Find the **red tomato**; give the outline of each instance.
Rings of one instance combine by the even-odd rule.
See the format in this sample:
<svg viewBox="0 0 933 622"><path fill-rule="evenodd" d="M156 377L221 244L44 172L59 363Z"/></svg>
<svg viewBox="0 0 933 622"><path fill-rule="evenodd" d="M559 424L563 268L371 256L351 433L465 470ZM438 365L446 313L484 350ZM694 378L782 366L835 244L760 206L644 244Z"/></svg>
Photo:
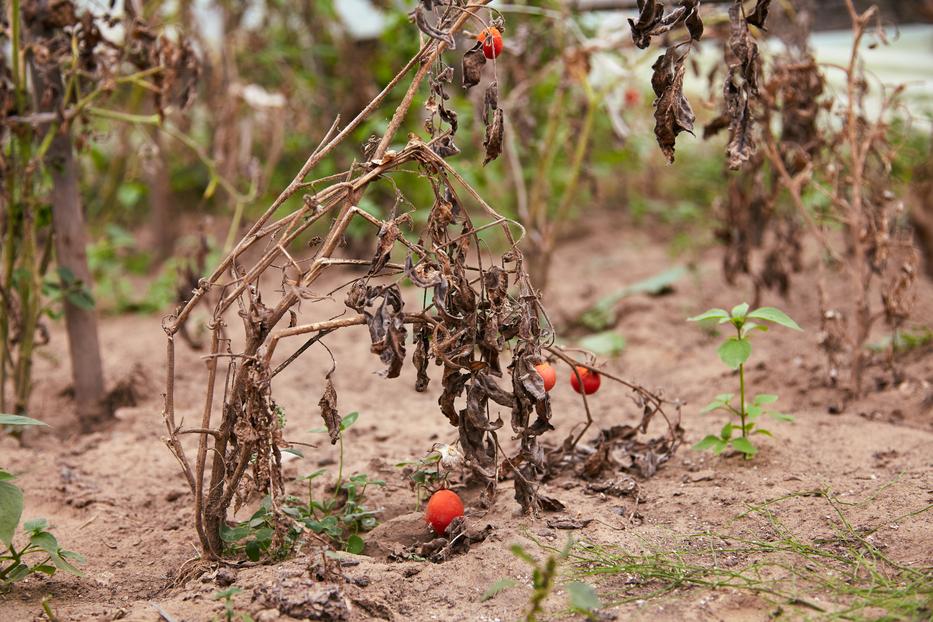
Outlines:
<svg viewBox="0 0 933 622"><path fill-rule="evenodd" d="M544 383L545 391L549 391L555 386L557 379L556 371L553 366L546 362L535 365L536 372L541 376Z"/></svg>
<svg viewBox="0 0 933 622"><path fill-rule="evenodd" d="M501 53L504 46L503 39L499 30L494 27L483 29L477 36L477 40L481 42L484 54L487 59L494 59Z"/></svg>
<svg viewBox="0 0 933 622"><path fill-rule="evenodd" d="M583 367L577 367L576 369L579 374L583 384L582 389L576 373L571 372L570 381L572 388L578 393L584 393L588 395L595 393L600 388L601 379L598 373Z"/></svg>
<svg viewBox="0 0 933 622"><path fill-rule="evenodd" d="M458 495L451 490L443 489L434 493L428 502L426 507L425 518L426 522L429 523L437 535L443 535L449 525L455 518L464 514L464 507L462 501Z"/></svg>

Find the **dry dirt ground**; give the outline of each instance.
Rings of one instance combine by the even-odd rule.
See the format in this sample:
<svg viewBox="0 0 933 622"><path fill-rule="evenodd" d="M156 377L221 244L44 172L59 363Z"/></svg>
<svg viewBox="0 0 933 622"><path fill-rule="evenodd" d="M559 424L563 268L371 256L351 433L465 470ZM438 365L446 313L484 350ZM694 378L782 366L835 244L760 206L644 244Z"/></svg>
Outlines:
<svg viewBox="0 0 933 622"><path fill-rule="evenodd" d="M719 620L824 619L838 614L876 618L882 609L845 612L853 597L837 587L864 585L865 564L836 567L820 554L866 551L855 539L904 569L899 576L887 565L883 569L895 584L908 576L929 599L933 583L933 512L921 512L933 502L933 349L928 346L905 355L903 381L894 386L881 366L869 369L870 394L836 415L837 393L824 387L812 266L798 278L788 301L768 297L762 302L786 308L807 330L802 335L781 330L758 337L748 382L759 392L780 393L780 409L796 416L796 423L772 425L775 439L761 437L762 452L752 461L691 451L688 446L724 424L724 415L697 413L714 394L732 389L737 379L720 365L714 351L719 341L683 319L710 307L739 303L742 289L730 289L722 280L715 248L699 256L696 273L677 282L673 293L660 297L634 296L622 301L618 329L628 340L627 349L605 365L615 373L684 400L685 445L652 479L638 482L638 497L594 494L570 471L547 483L543 490L567 504L566 517L592 521L585 528L568 532L547 526L554 514L534 518L518 514L510 481L502 482L495 505L485 514L476 505L478 490L462 487L470 524L493 526L489 538L443 564L386 561L385 550L429 538L410 490L395 463L422 455L433 443L453 441L455 433L437 409L437 379L426 394L413 391L414 369L408 364L400 379L387 380L375 374L382 366L370 352L364 327L330 336L328 343L340 362L336 376L340 411L362 413L346 440L348 469L387 480L384 489L373 489L369 503L381 508L379 528L366 535L368 556L347 556L341 570L347 579L336 590L313 580L307 568L321 557L303 555L282 564L210 571L181 585L177 571L197 554L190 497L174 459L162 442L161 396L165 345L158 317L129 316L104 319L101 329L109 379L123 378L139 365L144 395L137 406L119 410L119 424L105 432L80 437L71 426L72 408L65 392L70 379L64 336L58 328L37 366L33 414L51 424L51 431L29 431L22 447L11 437L0 438L2 465L17 474L28 499L25 517L48 516L61 543L87 556L83 577L31 578L0 594L0 621L41 620L41 601L47 595L60 620L216 620L223 609L212 595L232 578L242 590L234 599L236 609L262 620L293 619L264 610L259 594L278 590L295 599L330 596L331 611L346 609L348 620L515 620L522 615L530 596L531 568L509 550L517 542L539 560L573 536L577 553L686 551L679 556L655 555L649 568L590 577L604 604L602 619L635 620ZM663 271L672 264L664 242L639 234L595 234L629 229L609 218L560 248L547 304L558 317L570 317L607 291ZM291 439L320 444L286 466L292 479L326 464L333 474L335 449L307 431L320 425L317 405L329 360L312 351L274 382L275 399L286 409ZM638 421L638 411L624 388L606 381L592 402L597 428ZM178 392L179 415L193 418L203 393L204 363L181 345ZM562 439L584 414L562 371L553 395L557 439ZM585 565L561 562L555 589L545 603L548 620L570 617L564 585ZM933 285L927 280L919 285L918 324L933 321ZM482 601L483 592L503 577L518 584ZM787 580L792 569L807 570L824 584ZM751 507L786 495L790 497L738 519ZM649 569L667 568L658 582L644 580ZM774 549L747 550L750 541L772 543ZM691 563L719 569L719 575L698 573ZM735 571L731 587L714 584ZM838 283L835 294L846 296L846 285ZM806 558L787 550L799 544ZM757 576L741 590L736 583Z"/></svg>

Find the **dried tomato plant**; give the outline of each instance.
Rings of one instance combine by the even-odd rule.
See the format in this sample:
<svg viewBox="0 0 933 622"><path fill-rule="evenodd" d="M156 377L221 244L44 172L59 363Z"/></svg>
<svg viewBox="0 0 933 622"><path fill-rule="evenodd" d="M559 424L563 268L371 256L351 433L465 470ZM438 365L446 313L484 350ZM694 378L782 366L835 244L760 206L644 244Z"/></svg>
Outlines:
<svg viewBox="0 0 933 622"><path fill-rule="evenodd" d="M220 533L231 505L245 502L255 493L268 494L283 526L290 519L278 510L282 493L281 450L288 446L273 393L273 378L331 332L354 326L368 327L372 351L385 366L384 377L398 377L408 354L407 333L413 336L412 364L417 368L416 392L430 387L429 362L441 367L439 410L459 432L459 442L472 476L484 486L481 503L490 504L500 478L514 477L517 499L525 512L557 508L560 504L538 494L536 483L550 468L538 437L551 429L551 406L540 375L534 369L553 340L543 307L530 281L516 235L524 230L491 207L445 159L456 155L457 114L446 103L454 72L442 57L468 19L489 26L479 15L486 1L469 3L422 1L411 16L428 41L386 87L354 120L338 131L338 119L292 181L209 276L200 281L191 298L163 323L167 338L167 370L164 417L168 432L167 444L179 462L194 496L195 524L205 558L219 559L226 555ZM184 427L177 417L175 397L175 339L193 309L209 296L213 303L204 405L199 427ZM389 172L416 172L433 190L434 201L416 241L402 234L412 221L410 213L397 213L405 198L399 194L388 218L380 219L356 207L369 186L390 181ZM381 105L390 91L415 67L419 67L382 138L371 138L363 148L364 160L338 175L305 182L311 171ZM340 266L367 270L344 286L346 313L335 318L301 322L317 299L311 288L328 269ZM368 258L341 258L336 256L349 223L361 218L378 231L375 252ZM427 82L426 141L413 135L402 149L389 148L421 85ZM499 107L496 80L485 91L486 160L498 157L502 145L504 111ZM325 375L320 409L333 443L340 435L334 368ZM508 409L519 448L514 456L504 455L497 434L505 422L491 417L492 404ZM464 88L476 85L486 62L479 41L463 57ZM299 237L323 218L334 218L325 236L312 248L299 244ZM479 231L495 228L502 234L504 252L496 256L480 248ZM631 385L648 413L658 412L666 402L636 385ZM406 301L399 283L404 277L425 293L414 307ZM279 219L273 217L287 199L308 189L300 206ZM303 337L303 343L282 360L276 354L294 337ZM193 464L181 440L188 433L198 437ZM267 281L280 284L278 300L270 301ZM234 309L242 324L242 335L233 335ZM394 251L405 254L404 262L392 263ZM569 365L579 363L560 353Z"/></svg>
<svg viewBox="0 0 933 622"><path fill-rule="evenodd" d="M874 325L882 318L895 333L909 317L918 256L903 203L895 195L890 174L897 146L890 144L889 122L897 110L902 87L873 86L861 63L861 44L873 24L877 39L886 42L876 6L859 14L851 0L845 2L853 26L854 42L847 66L819 66L810 50L808 22L804 14L785 4L780 10L795 13L779 34L786 48L764 68L753 29L764 32L771 1L758 0L749 14L741 0L733 0L729 9L729 35L724 41L724 67L721 113L703 129L706 138L727 129L726 160L728 168L742 173L729 178L727 193L720 203L723 224L717 234L727 247L723 263L726 280L733 284L740 273L752 277L756 303L765 288L788 294L792 274L802 269L805 231L821 248L819 295L822 322L821 345L828 359L830 383L836 384L843 367L849 367L849 381L842 384L850 395L860 396L869 355L866 346ZM654 67L656 133L662 150L671 160L676 134L692 129L693 114L682 94L683 58L674 45L659 58ZM635 45L646 46L652 37L682 23L691 37L680 46L700 38L703 28L695 2L687 1L665 14L661 3L642 1L640 19L632 24ZM844 271L854 294L850 304L827 291L827 277ZM826 70L844 72L845 92L834 98L822 98L827 92ZM893 339L887 362L895 372Z"/></svg>
<svg viewBox="0 0 933 622"><path fill-rule="evenodd" d="M843 366L848 366L849 380L841 384L850 396L862 395L869 355L866 346L874 325L882 318L895 333L909 317L914 300L912 289L920 260L902 201L896 196L890 174L897 147L890 142L889 122L899 106L903 85L889 89L879 82L874 90L861 62L861 45L872 27L879 41L886 42L876 6L859 13L850 0L846 4L853 25L854 41L847 66L831 68L845 73L845 93L837 99L820 107L813 103L825 80L809 54L795 63L779 64L772 81L783 93L785 130L779 141L771 131L771 124L763 124L764 153L782 187L786 190L798 214L820 246L827 260L820 262L819 296L821 320L821 346L827 357L830 383L836 384ZM835 296L827 290L827 277L840 272L847 276L852 298ZM805 203L804 191L821 196L826 207L817 214ZM895 344L893 339L887 362L898 381L894 364ZM842 236L831 235L832 226L841 226ZM871 96L877 101L876 110L868 103ZM871 300L877 294L881 305ZM818 166L825 176L815 174Z"/></svg>

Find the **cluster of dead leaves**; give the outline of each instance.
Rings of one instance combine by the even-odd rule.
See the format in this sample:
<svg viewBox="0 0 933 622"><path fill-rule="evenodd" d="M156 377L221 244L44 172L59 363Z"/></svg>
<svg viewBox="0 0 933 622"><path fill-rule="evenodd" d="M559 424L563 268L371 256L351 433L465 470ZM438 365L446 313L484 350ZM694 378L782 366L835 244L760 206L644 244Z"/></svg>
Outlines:
<svg viewBox="0 0 933 622"><path fill-rule="evenodd" d="M456 555L468 552L473 544L477 544L484 541L493 531L493 527L487 524L484 528L469 528L465 518L461 516L452 520L444 534L424 543L417 543L407 547L399 545L388 556L389 561L406 561L416 559L426 559L434 563L441 563Z"/></svg>
<svg viewBox="0 0 933 622"><path fill-rule="evenodd" d="M693 133L695 115L683 92L683 84L686 70L685 63L694 44L702 38L704 31L699 0L680 0L679 5L667 11L665 5L657 0L638 0L639 18L629 20L635 45L643 49L649 47L652 38L667 34L677 28L683 27L687 35L686 39L669 46L653 65L652 87L655 93L655 133L660 148L670 162L674 160L676 137L683 132ZM750 102L757 95L759 63L757 45L748 32L749 23L763 29L771 0L758 0L752 13L746 16L741 0L734 0L730 13L731 32L728 45L730 55L727 62L730 71L724 87L724 112L713 124L718 130L728 126L730 133L728 156L731 167L735 168L748 159L754 148L751 131L752 121Z"/></svg>

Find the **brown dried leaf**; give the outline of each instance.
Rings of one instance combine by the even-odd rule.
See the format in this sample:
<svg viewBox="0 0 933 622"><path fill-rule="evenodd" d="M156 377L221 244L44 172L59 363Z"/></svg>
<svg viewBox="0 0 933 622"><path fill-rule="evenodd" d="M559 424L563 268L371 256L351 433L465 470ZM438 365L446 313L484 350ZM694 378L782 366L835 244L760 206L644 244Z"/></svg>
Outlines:
<svg viewBox="0 0 933 622"><path fill-rule="evenodd" d="M747 23L755 26L763 30L766 30L765 25L767 18L771 0L757 0L756 5L753 11L746 19Z"/></svg>
<svg viewBox="0 0 933 622"><path fill-rule="evenodd" d="M752 99L758 94L758 84L759 60L757 43L751 38L746 21L742 17L742 8L739 2L730 7L730 35L728 46L731 55L728 60L729 74L726 79L723 92L725 113L729 118L729 142L727 148L728 167L735 170L750 159L755 150L752 113L750 108Z"/></svg>
<svg viewBox="0 0 933 622"><path fill-rule="evenodd" d="M363 314L369 329L372 344L371 351L380 356L380 360L388 366L383 373L386 377L393 378L399 375L404 361L407 330L404 323L403 302L398 285L382 286L368 286L357 280L349 291L345 303L349 307Z"/></svg>
<svg viewBox="0 0 933 622"><path fill-rule="evenodd" d="M502 150L504 131L504 114L502 108L496 108L494 113L492 122L486 125L486 133L484 141L485 153L483 164L484 166L499 156Z"/></svg>
<svg viewBox="0 0 933 622"><path fill-rule="evenodd" d="M377 237L377 248L371 263L368 273L369 276L375 275L381 271L389 261L393 249L400 234L399 226L394 218L383 222Z"/></svg>
<svg viewBox="0 0 933 622"><path fill-rule="evenodd" d="M421 31L430 37L437 40L441 41L446 44L449 49L456 49L456 43L450 32L439 29L429 22L423 6L419 5L410 15L410 17Z"/></svg>
<svg viewBox="0 0 933 622"><path fill-rule="evenodd" d="M568 517L557 517L555 518L549 519L545 522L549 528L563 530L573 530L582 529L588 526L595 519L575 519Z"/></svg>
<svg viewBox="0 0 933 622"><path fill-rule="evenodd" d="M486 62L486 58L482 50L482 44L478 42L474 47L469 50L464 54L462 63L463 83L463 88L468 89L479 83L481 79L482 69Z"/></svg>
<svg viewBox="0 0 933 622"><path fill-rule="evenodd" d="M631 26L633 41L638 48L645 49L650 45L651 38L665 33L682 24L686 26L692 40L699 40L703 33L703 25L698 13L699 0L681 0L680 6L665 14L663 4L654 0L638 0L639 17L637 21L632 19L628 20Z"/></svg>
<svg viewBox="0 0 933 622"><path fill-rule="evenodd" d="M415 350L413 354L412 361L417 371L417 377L414 389L418 392L425 392L429 386L430 379L427 373L427 369L429 361L429 343L430 333L427 324L419 324L414 330L414 334Z"/></svg>
<svg viewBox="0 0 933 622"><path fill-rule="evenodd" d="M683 82L685 74L685 55L677 55L677 46L672 46L653 64L652 85L657 96L655 103L655 117L656 123L655 132L658 143L670 163L674 161L675 144L677 135L684 131L693 133L695 116L689 103L683 93Z"/></svg>
<svg viewBox="0 0 933 622"><path fill-rule="evenodd" d="M321 415L326 425L331 442L331 444L335 444L339 438L340 432L340 419L337 408L337 394L329 373L326 378L325 390L319 404L321 411Z"/></svg>

